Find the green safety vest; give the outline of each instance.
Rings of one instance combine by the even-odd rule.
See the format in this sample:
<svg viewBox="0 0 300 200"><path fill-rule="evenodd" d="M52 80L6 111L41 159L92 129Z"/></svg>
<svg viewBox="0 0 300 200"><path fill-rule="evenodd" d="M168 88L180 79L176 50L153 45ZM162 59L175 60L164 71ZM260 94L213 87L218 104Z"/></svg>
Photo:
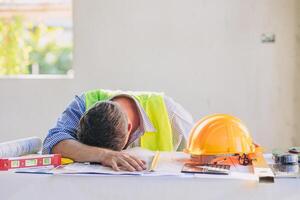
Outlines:
<svg viewBox="0 0 300 200"><path fill-rule="evenodd" d="M119 94L125 94L135 97L145 111L151 122L156 130L156 132L145 132L143 136L142 135L140 139L140 143L141 147L146 148L153 151L159 150L160 151L172 151L173 149L172 129L163 97L163 94L150 92L132 92L112 91L99 89L95 90L88 91L84 93L85 99L86 110L90 109L94 104L100 101L108 100L115 96Z"/></svg>

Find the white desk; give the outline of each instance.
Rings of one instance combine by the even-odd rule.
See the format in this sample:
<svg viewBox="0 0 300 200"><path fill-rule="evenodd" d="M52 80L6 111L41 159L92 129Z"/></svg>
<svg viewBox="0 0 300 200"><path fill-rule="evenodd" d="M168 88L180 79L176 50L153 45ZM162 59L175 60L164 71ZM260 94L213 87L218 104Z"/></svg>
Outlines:
<svg viewBox="0 0 300 200"><path fill-rule="evenodd" d="M28 200L47 199L68 199L72 200L79 199L116 200L120 199L125 200L131 200L135 199L146 200L174 199L186 200L190 199L195 200L217 199L216 200L228 199L232 200L261 199L265 200L270 199L291 199L300 200L300 179L276 179L274 184L262 184L252 181L230 180L209 179L189 178L167 177L108 177L100 176L96 177L80 176L59 176L28 174L17 174L4 172L0 172L0 200L17 200L24 199Z"/></svg>

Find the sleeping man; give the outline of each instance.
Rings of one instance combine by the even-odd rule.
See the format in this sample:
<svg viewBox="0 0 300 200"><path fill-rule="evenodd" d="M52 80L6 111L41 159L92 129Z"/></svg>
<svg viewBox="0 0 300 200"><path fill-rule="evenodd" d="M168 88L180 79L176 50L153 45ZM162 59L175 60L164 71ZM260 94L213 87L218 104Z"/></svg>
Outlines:
<svg viewBox="0 0 300 200"><path fill-rule="evenodd" d="M75 98L68 106L58 119L56 124L53 128L49 130L48 134L44 141L43 150L43 154L55 153L60 154L64 157L67 157L79 162L98 162L105 166L111 167L116 170L140 171L146 169L145 162L122 151L127 148L139 146L150 150L169 151L181 150L185 146L189 132L193 125L193 120L190 114L180 105L167 96L161 93L149 92L127 92L98 89L85 92L79 96L75 96Z"/></svg>

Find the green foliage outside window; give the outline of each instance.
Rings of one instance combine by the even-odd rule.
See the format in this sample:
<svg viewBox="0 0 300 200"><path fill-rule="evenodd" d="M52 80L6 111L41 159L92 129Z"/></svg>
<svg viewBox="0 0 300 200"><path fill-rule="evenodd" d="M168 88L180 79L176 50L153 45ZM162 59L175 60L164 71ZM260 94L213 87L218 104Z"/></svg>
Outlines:
<svg viewBox="0 0 300 200"><path fill-rule="evenodd" d="M38 68L39 74L66 74L71 69L72 53L72 44L58 44L56 36L59 31L63 31L62 27L56 27L46 26L42 24L38 25L34 25L27 23L20 17L15 17L9 20L5 19L0 19L0 75L33 74L34 68Z"/></svg>

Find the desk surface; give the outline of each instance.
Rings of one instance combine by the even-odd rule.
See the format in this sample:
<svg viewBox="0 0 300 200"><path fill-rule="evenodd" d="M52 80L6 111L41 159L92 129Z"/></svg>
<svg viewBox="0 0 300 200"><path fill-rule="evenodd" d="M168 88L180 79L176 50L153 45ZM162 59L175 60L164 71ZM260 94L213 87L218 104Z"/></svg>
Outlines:
<svg viewBox="0 0 300 200"><path fill-rule="evenodd" d="M119 177L99 176L95 177L89 176L59 176L32 174L19 174L4 172L0 172L0 191L1 199L10 200L15 200L23 199L34 200L38 199L51 200L55 198L60 199L96 199L115 200L119 199L126 200L131 200L135 199L146 200L170 199L174 200L178 199L182 200L193 199L214 199L218 200L225 199L252 199L290 199L300 200L300 179L276 179L274 184L266 183L264 184L253 181L229 180L192 178L164 177Z"/></svg>

